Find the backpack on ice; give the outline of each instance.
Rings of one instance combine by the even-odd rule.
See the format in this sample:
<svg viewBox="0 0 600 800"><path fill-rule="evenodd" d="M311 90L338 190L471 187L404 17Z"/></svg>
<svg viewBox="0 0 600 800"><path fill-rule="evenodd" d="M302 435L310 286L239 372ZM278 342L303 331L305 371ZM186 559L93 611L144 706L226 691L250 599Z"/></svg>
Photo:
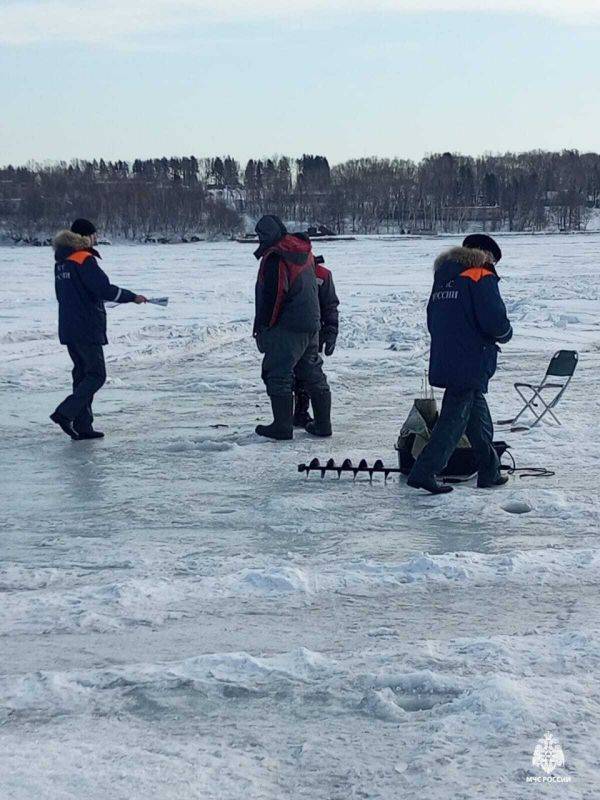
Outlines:
<svg viewBox="0 0 600 800"><path fill-rule="evenodd" d="M435 398L421 398L415 400L408 416L401 430L395 448L398 452L399 467L402 474L407 475L412 468L416 459L429 440L438 417L437 404ZM456 477L469 476L475 474L478 468L477 457L464 434L441 475ZM492 443L500 459L508 448L507 444L502 441Z"/></svg>

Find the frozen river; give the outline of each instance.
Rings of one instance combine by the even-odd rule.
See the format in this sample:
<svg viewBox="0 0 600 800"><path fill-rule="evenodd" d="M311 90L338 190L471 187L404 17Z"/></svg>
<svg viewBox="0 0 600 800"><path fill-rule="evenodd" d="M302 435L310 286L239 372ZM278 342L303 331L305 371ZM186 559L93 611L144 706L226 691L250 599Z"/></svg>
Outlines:
<svg viewBox="0 0 600 800"><path fill-rule="evenodd" d="M541 378L551 354L561 346L581 352L578 372L559 409L564 427L496 435L510 442L518 465L549 467L554 478L512 479L507 489L485 493L467 484L444 498L427 496L396 481L300 478L295 467L313 456L395 461L394 444L428 364L425 313L433 259L452 239L362 239L316 245L333 271L342 304L339 347L326 365L334 397L334 438L321 443L300 432L290 444L261 441L252 433L258 420L269 421L269 405L260 380L260 357L250 336L256 268L251 247L233 243L105 247L103 265L114 283L149 295L170 295L169 308L121 306L109 312L108 382L95 403L97 426L108 434L103 441L71 443L47 418L67 390L70 364L57 339L51 250L0 248L0 461L0 799L5 800L181 800L411 798L538 798L543 787L527 784L535 742L548 730L560 740L567 763L556 774L573 779L552 793L565 798L596 798L600 781L596 735L600 718L599 565L600 236L500 237L502 289L516 334L504 350L489 399L494 418L505 417L517 407L512 382ZM502 506L515 498L530 503L530 514L510 515Z"/></svg>

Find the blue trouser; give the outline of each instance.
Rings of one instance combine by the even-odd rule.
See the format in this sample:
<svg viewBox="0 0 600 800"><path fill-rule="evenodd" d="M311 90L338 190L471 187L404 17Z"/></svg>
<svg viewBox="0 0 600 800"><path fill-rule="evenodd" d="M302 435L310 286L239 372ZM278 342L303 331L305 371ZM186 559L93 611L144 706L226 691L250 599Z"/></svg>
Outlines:
<svg viewBox="0 0 600 800"><path fill-rule="evenodd" d="M66 398L55 410L73 422L73 426L77 432L91 432L93 420L92 405L94 395L103 385L106 379L106 371L102 344L71 343L67 346L69 354L73 362L72 376L73 380L73 393Z"/></svg>
<svg viewBox="0 0 600 800"><path fill-rule="evenodd" d="M431 438L418 457L411 471L409 478L418 481L425 481L433 479L443 471L463 434L466 434L478 460L478 484L493 484L500 476L500 462L493 445L493 424L485 397L482 392L474 390L459 392L447 389L444 395L440 414L432 432Z"/></svg>

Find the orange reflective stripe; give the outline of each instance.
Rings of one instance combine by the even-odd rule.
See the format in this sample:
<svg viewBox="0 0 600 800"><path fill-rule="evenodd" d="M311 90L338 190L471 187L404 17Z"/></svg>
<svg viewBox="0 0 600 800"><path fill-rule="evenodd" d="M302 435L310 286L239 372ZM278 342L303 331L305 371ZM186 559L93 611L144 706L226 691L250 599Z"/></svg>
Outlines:
<svg viewBox="0 0 600 800"><path fill-rule="evenodd" d="M495 274L490 270L483 267L472 267L459 274L461 277L465 277L469 278L475 282L479 281L483 278L489 275Z"/></svg>
<svg viewBox="0 0 600 800"><path fill-rule="evenodd" d="M66 260L74 261L76 263L81 266L89 256L91 258L91 254L87 251L77 251L70 255Z"/></svg>

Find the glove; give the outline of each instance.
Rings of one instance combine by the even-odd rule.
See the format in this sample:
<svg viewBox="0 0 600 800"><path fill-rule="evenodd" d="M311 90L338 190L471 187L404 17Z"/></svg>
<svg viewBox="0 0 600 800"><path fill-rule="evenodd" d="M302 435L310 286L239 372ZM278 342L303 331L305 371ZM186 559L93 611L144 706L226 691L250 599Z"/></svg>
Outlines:
<svg viewBox="0 0 600 800"><path fill-rule="evenodd" d="M326 356L331 356L335 350L337 335L329 333L331 334L322 334L319 349L320 353L324 350Z"/></svg>

